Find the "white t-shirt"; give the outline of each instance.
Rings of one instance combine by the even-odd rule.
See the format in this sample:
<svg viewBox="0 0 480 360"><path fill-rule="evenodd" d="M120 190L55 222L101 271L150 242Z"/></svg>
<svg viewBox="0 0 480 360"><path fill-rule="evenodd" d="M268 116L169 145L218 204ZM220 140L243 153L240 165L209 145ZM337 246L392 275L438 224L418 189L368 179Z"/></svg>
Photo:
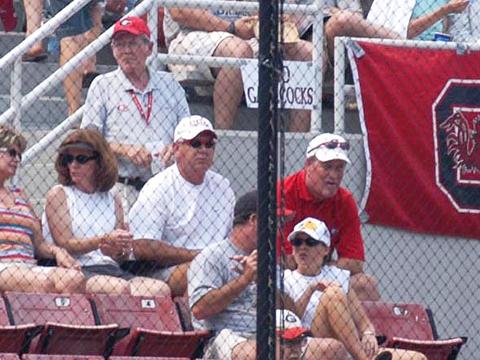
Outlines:
<svg viewBox="0 0 480 360"><path fill-rule="evenodd" d="M296 270L284 270L284 281L285 293L296 302L304 293L311 283L323 280L335 281L341 285L344 292L348 294L350 272L334 266L324 266L319 274L315 276L306 276L301 274ZM318 290L313 293L307 306L304 314L301 319L302 323L305 327L310 328L315 314L316 309L320 301L323 292Z"/></svg>
<svg viewBox="0 0 480 360"><path fill-rule="evenodd" d="M89 238L110 233L115 229L116 220L114 195L110 192L97 192L92 194L83 192L72 186L67 186L57 185L62 187L66 195L67 204L71 219L71 227L74 238L78 239ZM104 255L98 248L88 253L76 256L76 259L80 262L81 266L102 265L119 265L111 257ZM48 223L45 211L42 216L42 229L45 240L50 243L54 243Z"/></svg>
<svg viewBox="0 0 480 360"><path fill-rule="evenodd" d="M129 219L130 229L134 235L134 239L140 239L163 240L176 247L191 249L202 249L211 243L220 241L227 237L232 227L235 197L228 180L219 174L212 171L207 171L204 181L200 186L192 184L183 178L175 164L161 172L147 182L129 213Z"/></svg>

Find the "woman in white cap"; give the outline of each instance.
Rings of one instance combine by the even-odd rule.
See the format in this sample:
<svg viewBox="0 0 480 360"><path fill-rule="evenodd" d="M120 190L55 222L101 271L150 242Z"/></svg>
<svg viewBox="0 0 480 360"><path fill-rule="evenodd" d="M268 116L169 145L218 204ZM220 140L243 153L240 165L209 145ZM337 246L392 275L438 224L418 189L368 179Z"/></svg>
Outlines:
<svg viewBox="0 0 480 360"><path fill-rule="evenodd" d="M426 360L424 355L416 352L394 349L379 351L374 329L353 289L349 288L349 271L324 264L324 258L329 254L330 238L330 233L324 222L314 218L306 218L296 225L288 237L293 249L294 258L297 264L297 270L285 270L284 277L286 294L295 302L295 310L300 317L304 326L310 328L313 337L334 338L342 342L347 350L355 360L386 360L391 359L414 360Z"/></svg>

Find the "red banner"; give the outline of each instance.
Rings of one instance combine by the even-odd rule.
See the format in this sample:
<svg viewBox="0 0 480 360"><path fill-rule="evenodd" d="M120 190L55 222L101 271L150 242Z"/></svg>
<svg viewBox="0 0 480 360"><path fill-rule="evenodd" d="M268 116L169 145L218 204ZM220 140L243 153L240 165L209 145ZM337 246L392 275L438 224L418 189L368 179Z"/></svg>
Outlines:
<svg viewBox="0 0 480 360"><path fill-rule="evenodd" d="M369 217L369 223L401 228L415 232L448 235L480 239L480 52L467 51L462 54L454 50L405 48L359 42L355 52L349 53L356 82L361 119L364 133L367 164L367 185L363 205Z"/></svg>

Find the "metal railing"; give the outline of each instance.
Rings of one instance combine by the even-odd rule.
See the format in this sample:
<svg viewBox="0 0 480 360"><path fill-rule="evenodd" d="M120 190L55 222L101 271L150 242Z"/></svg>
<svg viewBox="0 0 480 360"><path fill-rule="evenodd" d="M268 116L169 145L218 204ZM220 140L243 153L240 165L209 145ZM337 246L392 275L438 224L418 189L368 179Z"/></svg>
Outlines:
<svg viewBox="0 0 480 360"><path fill-rule="evenodd" d="M16 128L21 129L20 119L22 111L30 106L41 96L59 83L85 59L95 54L109 43L114 27L109 28L99 37L44 80L25 96L21 95L21 78L22 70L21 57L32 45L53 33L59 25L92 0L75 0L31 35L27 38L0 60L0 69L15 61L14 70L12 71L11 106L7 111L0 115L0 124L13 119ZM315 0L312 5L284 4L284 10L286 14L304 14L313 16L313 46L312 63L315 75L314 85L314 108L311 119L311 131L315 132L320 130L321 124L322 75L323 25L321 8L322 0ZM244 10L253 12L258 11L258 2L243 2L200 0L144 0L127 15L140 16L148 12L148 24L151 29L156 29L158 22L158 6L174 7L183 6L193 8L202 8ZM243 59L165 54L158 54L157 43L157 32L152 30L152 40L154 44L153 55L149 62L155 67L159 64L206 64L213 67L229 66L234 67L239 67L249 61L258 61L254 59ZM82 107L49 133L36 144L27 150L24 157L24 163L31 161L54 140L79 123L82 113Z"/></svg>

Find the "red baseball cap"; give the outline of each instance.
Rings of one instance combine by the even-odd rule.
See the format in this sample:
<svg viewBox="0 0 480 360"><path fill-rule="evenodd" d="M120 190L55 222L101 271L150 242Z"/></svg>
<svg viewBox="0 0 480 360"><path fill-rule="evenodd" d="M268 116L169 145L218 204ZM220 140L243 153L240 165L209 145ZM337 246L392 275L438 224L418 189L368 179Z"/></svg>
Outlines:
<svg viewBox="0 0 480 360"><path fill-rule="evenodd" d="M281 336L285 340L294 340L304 336L306 336L310 333L308 329L302 326L301 320L292 312L288 310L276 309L276 333Z"/></svg>
<svg viewBox="0 0 480 360"><path fill-rule="evenodd" d="M147 25L143 19L138 17L126 17L117 21L114 26L113 35L114 35L120 32L127 32L134 35L146 35L149 39L151 34Z"/></svg>

